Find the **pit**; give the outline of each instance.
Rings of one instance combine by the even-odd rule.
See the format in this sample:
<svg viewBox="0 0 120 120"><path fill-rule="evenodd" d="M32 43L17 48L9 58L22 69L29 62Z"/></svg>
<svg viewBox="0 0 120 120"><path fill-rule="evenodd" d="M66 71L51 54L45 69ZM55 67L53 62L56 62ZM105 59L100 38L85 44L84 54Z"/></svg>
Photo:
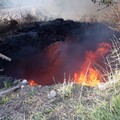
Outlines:
<svg viewBox="0 0 120 120"><path fill-rule="evenodd" d="M119 34L117 32L112 30L105 25L100 23L96 23L78 22L70 20L56 19L55 20L44 22L36 22L22 25L15 30L12 34L8 34L5 39L0 45L0 53L1 53L11 58L13 60L10 62L1 60L1 69L4 68L1 74L5 75L19 79L27 79L30 85L36 86L37 85L50 85L59 83L63 83L65 81L75 82L87 86L95 86L102 82L106 82L101 77L101 75L104 76L104 74L101 68L106 68L104 58L109 54L111 46L110 38L112 38L113 34L115 35Z"/></svg>

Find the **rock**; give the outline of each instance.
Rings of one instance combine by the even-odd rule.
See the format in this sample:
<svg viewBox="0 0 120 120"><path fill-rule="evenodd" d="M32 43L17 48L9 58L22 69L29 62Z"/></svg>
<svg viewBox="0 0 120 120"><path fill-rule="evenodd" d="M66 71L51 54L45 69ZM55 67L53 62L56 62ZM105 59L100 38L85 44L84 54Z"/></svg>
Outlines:
<svg viewBox="0 0 120 120"><path fill-rule="evenodd" d="M25 79L23 79L21 83L23 85L27 85L28 83L29 82Z"/></svg>
<svg viewBox="0 0 120 120"><path fill-rule="evenodd" d="M53 90L52 89L48 95L49 100L50 99L56 97L57 94L56 91Z"/></svg>

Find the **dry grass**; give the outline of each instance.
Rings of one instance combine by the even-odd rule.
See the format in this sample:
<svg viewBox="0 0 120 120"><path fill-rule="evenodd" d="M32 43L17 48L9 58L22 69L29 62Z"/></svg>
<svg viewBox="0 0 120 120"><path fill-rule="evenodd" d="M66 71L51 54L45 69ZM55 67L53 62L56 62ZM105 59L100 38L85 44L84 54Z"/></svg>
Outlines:
<svg viewBox="0 0 120 120"><path fill-rule="evenodd" d="M108 8L104 10L106 11L103 11L104 13L103 17L102 15L103 19L102 17L103 21L108 22L106 23L110 26L109 27L115 30L120 31L120 4L116 4L116 5L111 6Z"/></svg>
<svg viewBox="0 0 120 120"><path fill-rule="evenodd" d="M114 35L111 41L112 41L112 45L111 52L106 58L107 62L106 64L109 68L109 70L106 70L108 76L106 81L108 82L104 83L103 83L99 85L99 86L94 89L94 91L91 96L95 96L91 98L93 99L92 105L90 109L90 110L86 108L88 107L81 106L87 111L88 111L88 115L90 112L90 115L86 118L84 119L99 120L111 120L115 119L116 120L120 119L120 112L119 108L120 104L120 71L120 39L115 36Z"/></svg>

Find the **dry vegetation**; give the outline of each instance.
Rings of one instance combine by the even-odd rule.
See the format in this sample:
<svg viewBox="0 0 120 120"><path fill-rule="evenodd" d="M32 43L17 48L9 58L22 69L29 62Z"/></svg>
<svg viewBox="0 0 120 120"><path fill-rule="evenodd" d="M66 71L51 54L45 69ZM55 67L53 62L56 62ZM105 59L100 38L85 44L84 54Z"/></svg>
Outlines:
<svg viewBox="0 0 120 120"><path fill-rule="evenodd" d="M103 11L106 13L102 16L104 18L102 18L104 22L106 22L110 27L111 28L115 30L120 31L120 4L116 4L112 6L111 6Z"/></svg>

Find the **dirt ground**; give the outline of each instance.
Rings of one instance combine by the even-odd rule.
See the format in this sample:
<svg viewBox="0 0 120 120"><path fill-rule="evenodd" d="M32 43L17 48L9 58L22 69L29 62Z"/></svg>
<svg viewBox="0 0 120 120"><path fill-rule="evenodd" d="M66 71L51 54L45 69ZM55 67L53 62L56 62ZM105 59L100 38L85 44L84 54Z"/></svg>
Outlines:
<svg viewBox="0 0 120 120"><path fill-rule="evenodd" d="M80 119L78 115L76 110L79 103L78 102L78 101L80 97L80 93L81 87L78 85L70 85L65 87L63 84L56 84L58 85L46 86L30 86L28 85L24 87L19 89L13 93L10 94L2 97L1 99L0 106L0 120L78 120ZM86 87L83 92L82 96L86 97L86 100L87 104L85 105L90 105L91 101L92 103L92 98L89 98L90 95L92 91L92 88L88 87ZM88 91L89 89L89 93Z"/></svg>

